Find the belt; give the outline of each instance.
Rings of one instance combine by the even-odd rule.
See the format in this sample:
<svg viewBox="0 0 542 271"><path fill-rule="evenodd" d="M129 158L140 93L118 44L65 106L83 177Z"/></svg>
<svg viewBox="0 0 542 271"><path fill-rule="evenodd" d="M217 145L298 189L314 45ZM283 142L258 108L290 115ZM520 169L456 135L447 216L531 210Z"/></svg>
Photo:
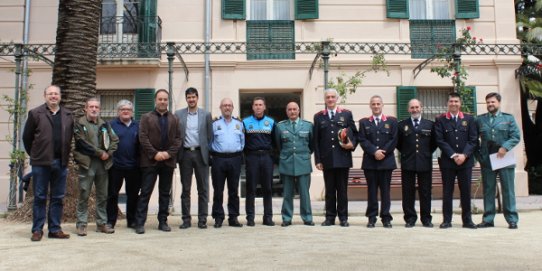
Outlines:
<svg viewBox="0 0 542 271"><path fill-rule="evenodd" d="M199 146L197 147L184 148L184 150L189 151L193 151L200 150L200 147Z"/></svg>
<svg viewBox="0 0 542 271"><path fill-rule="evenodd" d="M247 150L246 153L248 154L257 155L261 155L270 154L273 152L270 150Z"/></svg>
<svg viewBox="0 0 542 271"><path fill-rule="evenodd" d="M222 158L231 158L236 157L242 155L242 152L229 153L225 153L211 152L211 155L214 156Z"/></svg>

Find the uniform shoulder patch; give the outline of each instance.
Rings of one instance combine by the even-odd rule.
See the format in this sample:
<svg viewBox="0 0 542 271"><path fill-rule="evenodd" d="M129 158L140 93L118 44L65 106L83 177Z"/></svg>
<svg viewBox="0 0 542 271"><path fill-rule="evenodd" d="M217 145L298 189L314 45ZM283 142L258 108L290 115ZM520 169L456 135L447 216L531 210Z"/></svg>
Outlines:
<svg viewBox="0 0 542 271"><path fill-rule="evenodd" d="M283 120L278 123L279 124L284 124L288 121L287 120Z"/></svg>

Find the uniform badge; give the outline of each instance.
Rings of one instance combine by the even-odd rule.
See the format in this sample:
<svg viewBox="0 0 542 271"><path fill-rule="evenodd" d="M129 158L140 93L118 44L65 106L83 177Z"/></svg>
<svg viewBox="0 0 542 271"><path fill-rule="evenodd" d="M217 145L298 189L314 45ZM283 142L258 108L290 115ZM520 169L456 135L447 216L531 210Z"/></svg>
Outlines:
<svg viewBox="0 0 542 271"><path fill-rule="evenodd" d="M344 122L345 120L343 116L341 116L340 119L341 122Z"/></svg>
<svg viewBox="0 0 542 271"><path fill-rule="evenodd" d="M269 126L269 121L265 121L264 124L265 126Z"/></svg>
<svg viewBox="0 0 542 271"><path fill-rule="evenodd" d="M240 129L240 125L238 124L237 123L235 127L238 131Z"/></svg>
<svg viewBox="0 0 542 271"><path fill-rule="evenodd" d="M385 129L389 129L390 127L390 126L387 122L384 126Z"/></svg>
<svg viewBox="0 0 542 271"><path fill-rule="evenodd" d="M462 126L466 127L468 124L468 122L464 120L463 122L462 120Z"/></svg>
<svg viewBox="0 0 542 271"><path fill-rule="evenodd" d="M249 125L249 129L253 129L253 125L251 125L253 124Z"/></svg>
<svg viewBox="0 0 542 271"><path fill-rule="evenodd" d="M221 130L222 129L220 125L219 127L218 125L217 130Z"/></svg>
<svg viewBox="0 0 542 271"><path fill-rule="evenodd" d="M410 129L409 128L406 124L404 127L404 131L406 132Z"/></svg>

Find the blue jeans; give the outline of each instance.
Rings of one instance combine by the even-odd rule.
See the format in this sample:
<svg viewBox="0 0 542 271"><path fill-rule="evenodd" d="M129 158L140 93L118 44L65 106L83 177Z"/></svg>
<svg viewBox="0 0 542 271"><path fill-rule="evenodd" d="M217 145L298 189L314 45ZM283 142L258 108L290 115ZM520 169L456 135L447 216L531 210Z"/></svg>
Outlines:
<svg viewBox="0 0 542 271"><path fill-rule="evenodd" d="M56 159L51 166L32 166L34 196L33 209L33 221L32 232L38 231L42 231L45 223L46 213L46 206L48 191L50 186L50 191L48 217L48 228L49 232L57 232L61 230L60 226L63 213L63 200L66 190L66 186L67 168L61 165L61 160Z"/></svg>

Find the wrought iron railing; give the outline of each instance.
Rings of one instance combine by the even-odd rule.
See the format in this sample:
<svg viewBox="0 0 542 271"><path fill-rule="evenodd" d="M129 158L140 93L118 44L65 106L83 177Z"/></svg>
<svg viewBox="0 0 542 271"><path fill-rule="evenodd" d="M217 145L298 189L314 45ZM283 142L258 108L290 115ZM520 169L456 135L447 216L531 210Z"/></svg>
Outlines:
<svg viewBox="0 0 542 271"><path fill-rule="evenodd" d="M375 43L353 42L332 42L330 45L330 54L364 54L371 55L376 54L407 55L411 54L411 43ZM542 45L536 44L477 44L475 45L468 45L462 48L462 55L520 55L524 54L542 55ZM245 42L214 42L206 44L202 42L180 42L178 43L171 43L175 50L181 54L246 54L247 50ZM168 47L167 43L148 43L140 42L138 43L103 43L99 44L100 58L120 58L133 56L134 50L156 50L156 53L165 54ZM26 45L11 43L0 43L0 56L15 56L18 49L23 53L47 56L55 55L55 44L30 44ZM321 51L321 42L295 42L295 54L315 54ZM452 47L451 43L450 45L442 45L442 47Z"/></svg>

